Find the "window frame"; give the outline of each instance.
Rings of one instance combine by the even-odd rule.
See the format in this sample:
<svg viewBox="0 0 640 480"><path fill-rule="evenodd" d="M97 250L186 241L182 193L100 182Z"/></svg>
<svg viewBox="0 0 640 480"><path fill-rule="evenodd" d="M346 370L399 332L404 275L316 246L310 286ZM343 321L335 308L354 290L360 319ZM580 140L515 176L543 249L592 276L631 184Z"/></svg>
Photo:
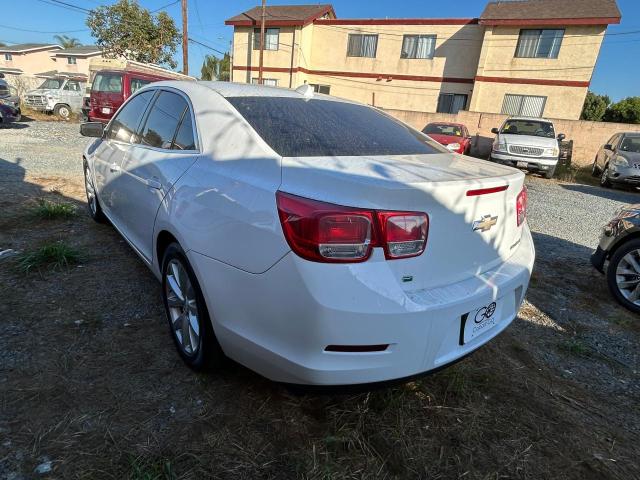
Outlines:
<svg viewBox="0 0 640 480"><path fill-rule="evenodd" d="M347 47L346 56L354 58L377 58L377 49L379 38L379 34L361 33L349 33L347 39ZM349 46L350 46L352 37L375 37L375 46L373 56L362 55L362 47L363 43L361 41L360 48L360 54L356 55L350 54Z"/></svg>
<svg viewBox="0 0 640 480"><path fill-rule="evenodd" d="M7 52L4 54L5 60L6 61L12 61L13 59L12 53Z"/></svg>
<svg viewBox="0 0 640 480"><path fill-rule="evenodd" d="M458 110L463 110L467 107L469 100L469 94L450 92L452 93L446 92L441 92L438 97L436 108L436 113L456 114L459 112L455 112L447 111L448 112L438 110L440 103L440 97L445 96L451 96L455 99L456 96L461 96L465 97L465 101L463 107ZM453 100L451 104L453 107Z"/></svg>
<svg viewBox="0 0 640 480"><path fill-rule="evenodd" d="M558 59L566 31L564 28L533 28L531 29L520 29L517 43L514 55L514 58L545 59ZM562 33L556 54L553 57L553 49L551 49L548 56L540 56L538 52L543 34L544 31L561 31ZM535 31L539 32L536 42L536 51L534 56L528 56L519 54L523 37L523 32L535 32Z"/></svg>
<svg viewBox="0 0 640 480"><path fill-rule="evenodd" d="M402 42L400 56L401 59L412 60L431 60L434 58L437 39L437 34L404 34ZM405 43L408 38L417 38L418 42L416 42L416 55L418 43L421 38L433 38L433 48L429 56L425 57L411 56L403 56L404 49Z"/></svg>
<svg viewBox="0 0 640 480"><path fill-rule="evenodd" d="M195 115L192 103L190 99L184 92L170 87L148 88L144 87L136 91L136 95L143 92L151 90L155 92L150 101L146 109L136 130L136 136L139 141L140 137L153 107L159 95L164 91L170 93L179 94L186 102L191 116L192 128L195 150L183 150L170 148L168 149L146 145L138 142L130 144L134 147L138 147L160 152L170 152L184 154L197 154L201 153L201 147ZM175 139L184 119L184 111L178 122L171 141L171 146L174 145Z"/></svg>
<svg viewBox="0 0 640 480"><path fill-rule="evenodd" d="M314 89L314 93L319 93L327 95L330 95L331 85L325 84L308 83ZM320 92L320 89L324 87L326 87L326 89L328 89L327 93Z"/></svg>
<svg viewBox="0 0 640 480"><path fill-rule="evenodd" d="M259 77L252 77L251 80L251 84L253 85L260 85L265 86L276 87L280 86L278 84L279 82L277 78L267 78L263 77L263 83L259 84ZM264 83L266 81L272 81L276 83L274 84L270 84L268 85Z"/></svg>
<svg viewBox="0 0 640 480"><path fill-rule="evenodd" d="M77 65L77 57L73 56L67 56L67 64L70 65Z"/></svg>
<svg viewBox="0 0 640 480"><path fill-rule="evenodd" d="M279 51L279 43L280 27L265 27L265 46L264 51ZM266 48L267 43L266 39L269 30L273 30L277 31L276 48ZM253 50L260 50L260 28L253 28Z"/></svg>
<svg viewBox="0 0 640 480"><path fill-rule="evenodd" d="M527 116L522 113L522 108L524 104L524 98L530 98L528 97L539 98L543 98L542 108L539 117L529 117L532 118L542 118L546 107L548 96L538 95L531 95L512 93L506 92L503 97L503 102L500 113L513 116ZM504 112L504 108L507 96L514 96L521 97L520 105L518 113L508 113Z"/></svg>

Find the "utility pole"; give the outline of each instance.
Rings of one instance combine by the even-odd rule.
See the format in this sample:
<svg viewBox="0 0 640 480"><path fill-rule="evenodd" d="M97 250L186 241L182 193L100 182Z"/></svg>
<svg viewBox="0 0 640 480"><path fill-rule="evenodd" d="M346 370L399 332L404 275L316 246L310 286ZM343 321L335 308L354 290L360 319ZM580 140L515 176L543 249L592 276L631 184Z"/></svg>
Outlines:
<svg viewBox="0 0 640 480"><path fill-rule="evenodd" d="M188 75L188 34L187 25L188 21L187 4L187 0L181 0L182 12L182 40L183 62L183 74Z"/></svg>
<svg viewBox="0 0 640 480"><path fill-rule="evenodd" d="M266 0L262 0L261 22L260 35L260 41L259 64L259 71L258 82L261 86L263 83L263 55L264 51L265 31L266 4Z"/></svg>

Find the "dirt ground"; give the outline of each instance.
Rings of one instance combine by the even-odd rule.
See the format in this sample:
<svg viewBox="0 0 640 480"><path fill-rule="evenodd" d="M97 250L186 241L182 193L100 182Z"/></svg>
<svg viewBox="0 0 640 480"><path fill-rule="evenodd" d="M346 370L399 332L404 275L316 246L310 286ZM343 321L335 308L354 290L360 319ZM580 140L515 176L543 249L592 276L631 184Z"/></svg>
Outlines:
<svg viewBox="0 0 640 480"><path fill-rule="evenodd" d="M52 240L62 239L84 253L81 264L57 271L20 273L15 257L0 261L0 478L129 479L272 478L339 479L349 478L582 479L640 479L640 401L637 357L638 319L615 304L604 287L604 280L584 262L568 261L553 238L535 237L539 255L527 300L519 317L504 334L457 365L409 383L372 391L350 392L298 392L273 383L230 361L221 371L196 374L186 368L175 351L161 305L160 289L156 280L110 225L97 225L86 215L81 178L29 177L17 169L0 177L0 248L27 251ZM75 205L79 214L68 220L39 220L29 213L39 197ZM616 339L619 355L598 343L604 337Z"/></svg>

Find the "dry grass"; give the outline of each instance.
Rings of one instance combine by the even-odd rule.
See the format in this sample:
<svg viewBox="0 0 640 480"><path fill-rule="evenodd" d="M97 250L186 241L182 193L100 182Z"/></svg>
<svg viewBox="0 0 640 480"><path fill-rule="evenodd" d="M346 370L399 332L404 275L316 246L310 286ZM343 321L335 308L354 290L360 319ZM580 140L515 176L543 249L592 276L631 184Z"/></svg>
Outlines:
<svg viewBox="0 0 640 480"><path fill-rule="evenodd" d="M28 119L40 121L58 122L63 121L76 123L81 120L81 114L76 113L72 113L69 119L65 120L61 118L54 114L41 111L34 110L23 104L21 108L23 119Z"/></svg>

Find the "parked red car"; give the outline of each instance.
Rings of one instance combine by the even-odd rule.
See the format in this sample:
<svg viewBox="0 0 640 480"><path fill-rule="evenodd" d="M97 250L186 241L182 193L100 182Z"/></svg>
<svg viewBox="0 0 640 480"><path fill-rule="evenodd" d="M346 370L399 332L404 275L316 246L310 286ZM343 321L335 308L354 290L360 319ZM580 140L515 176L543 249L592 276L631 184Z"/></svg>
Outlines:
<svg viewBox="0 0 640 480"><path fill-rule="evenodd" d="M138 89L152 82L171 79L170 77L130 71L115 70L117 71L102 70L97 72L92 83L89 102L89 109L87 116L89 121L107 123L122 104Z"/></svg>
<svg viewBox="0 0 640 480"><path fill-rule="evenodd" d="M422 131L434 140L445 146L450 150L457 153L468 155L471 147L471 137L465 125L456 123L438 122L427 124Z"/></svg>

